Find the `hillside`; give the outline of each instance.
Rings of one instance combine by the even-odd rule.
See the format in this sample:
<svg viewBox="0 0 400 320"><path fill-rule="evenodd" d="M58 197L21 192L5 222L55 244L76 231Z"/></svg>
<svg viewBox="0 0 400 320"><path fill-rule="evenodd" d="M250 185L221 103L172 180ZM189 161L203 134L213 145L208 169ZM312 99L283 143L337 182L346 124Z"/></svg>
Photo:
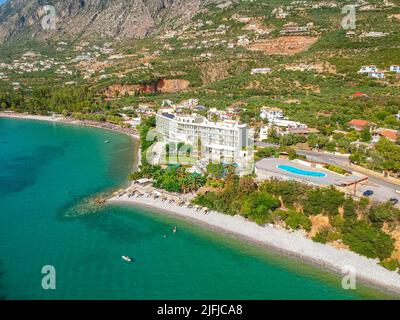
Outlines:
<svg viewBox="0 0 400 320"><path fill-rule="evenodd" d="M36 112L78 112L86 114L118 117L118 111L125 107L145 104L158 109L166 98L176 102L191 98L198 98L200 103L210 108L224 109L230 106L239 106L245 110L240 115L241 120L257 127L260 123L259 113L262 106L276 106L282 108L287 116L319 130L321 134L316 140L319 146L345 153L352 152L352 143L360 138L357 134L345 135L333 131L347 130L346 124L353 119L367 119L378 126L398 130L400 123L396 117L400 104L399 90L400 80L399 74L387 71L390 65L400 65L400 1L357 1L357 23L354 33L349 33L340 26L343 18L342 8L350 1L296 1L284 0L260 1L182 1L168 0L128 1L129 5L123 1L54 1L57 10L61 12L56 32L35 31L39 24L36 1L12 1L0 7L1 37L8 39L2 46L0 54L0 90L12 94L3 99L3 107L16 107ZM357 72L362 66L372 64L385 71L385 79L373 79ZM271 71L264 74L252 74L251 69L268 67ZM11 23L17 20L26 21L17 28ZM357 91L362 93L361 98L352 98ZM330 142L334 134L335 143Z"/></svg>
<svg viewBox="0 0 400 320"><path fill-rule="evenodd" d="M96 36L113 39L134 38L142 38L158 30L161 21L169 20L174 22L175 26L181 25L189 20L200 8L201 0L136 0L132 1L128 0L111 1L107 0L56 0L45 3L54 5L57 16L57 29L51 32L43 31L41 27L41 21L45 13L41 1L11 0L0 8L0 43L32 38L43 39L51 39L64 37L75 38L92 37ZM162 28L167 24L163 23Z"/></svg>
<svg viewBox="0 0 400 320"><path fill-rule="evenodd" d="M197 112L205 116L213 108L210 118L222 113L228 118L248 124L255 132L257 141L272 143L267 147L257 147L256 160L268 157L278 157L282 151L291 158L297 158L300 149L316 152L322 150L348 155L352 168L375 170L374 176L400 178L400 66L400 13L400 0L356 0L356 28L350 32L342 28L342 8L351 1L233 0L146 0L124 1L76 0L54 1L58 21L56 30L48 31L40 29L41 13L37 1L13 0L0 7L0 111L4 110L46 115L57 113L70 118L129 126L139 119L142 151L152 144L146 138L150 129L155 126L154 112L173 101L183 113ZM199 205L230 214L240 213L261 223L279 221L285 227L305 229L315 241L349 249L372 258L378 257L387 268L395 270L399 267L400 246L399 227L399 211L393 207L398 197L394 187L387 189L379 187L379 201L389 200L393 203L375 203L361 193L356 201L335 189L311 188L287 182L265 183L258 187L248 176L241 180L234 178L230 185L218 178L209 185L214 191L196 198ZM134 180L139 177L154 178L158 185L171 192L179 192L185 186L181 179L190 180L177 169L162 169L146 164L144 158L141 172L133 174ZM260 114L264 107L278 107L288 119L300 122L306 133L277 128ZM251 203L262 203L270 195L267 205L273 208L261 217ZM359 72L362 66L376 65L378 77ZM330 164L327 169L346 176L346 170ZM348 124L352 120L366 125L360 129ZM261 138L260 132L268 126L268 138ZM240 193L248 187L250 192Z"/></svg>

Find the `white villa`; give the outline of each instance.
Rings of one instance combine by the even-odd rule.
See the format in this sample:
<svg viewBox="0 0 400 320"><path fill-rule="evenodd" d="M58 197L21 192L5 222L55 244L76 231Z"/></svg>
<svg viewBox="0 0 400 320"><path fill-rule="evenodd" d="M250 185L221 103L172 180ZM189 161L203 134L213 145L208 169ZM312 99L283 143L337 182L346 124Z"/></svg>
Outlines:
<svg viewBox="0 0 400 320"><path fill-rule="evenodd" d="M254 68L256 69L252 69L251 72L252 75L261 74L267 74L272 72L272 69L270 68Z"/></svg>
<svg viewBox="0 0 400 320"><path fill-rule="evenodd" d="M235 161L243 156L243 152L250 144L250 128L245 124L241 124L237 121L212 122L204 117L194 113L190 115L186 115L171 113L158 113L156 116L156 125L157 131L164 143L169 143L173 142L177 143L182 142L192 145L198 145L200 141L202 151L207 158L212 159L225 159L225 161Z"/></svg>
<svg viewBox="0 0 400 320"><path fill-rule="evenodd" d="M358 73L370 73L377 72L378 70L378 68L376 66L372 65L370 66L362 66L360 70L359 69Z"/></svg>
<svg viewBox="0 0 400 320"><path fill-rule="evenodd" d="M391 72L395 72L400 73L400 65L391 65L389 69Z"/></svg>
<svg viewBox="0 0 400 320"><path fill-rule="evenodd" d="M385 78L385 71L378 70L378 69L375 65L372 65L368 66L362 66L358 72L359 73L364 74L368 74L369 77L372 78L382 79ZM400 73L400 65L391 65L389 68L389 72L393 72Z"/></svg>
<svg viewBox="0 0 400 320"><path fill-rule="evenodd" d="M271 122L278 119L284 119L284 114L282 110L278 108L274 107L262 107L261 110L260 116L263 120L267 120L270 122Z"/></svg>
<svg viewBox="0 0 400 320"><path fill-rule="evenodd" d="M268 125L261 127L260 130L259 140L262 141L268 139L268 135L271 128L275 127L277 134L281 136L282 135L292 134L299 135L307 135L311 133L318 132L316 129L310 128L305 124L295 121L290 120L285 117L283 112L281 109L274 107L271 108L265 107L261 109L260 117L265 120L268 120Z"/></svg>
<svg viewBox="0 0 400 320"><path fill-rule="evenodd" d="M372 72L368 74L368 77L373 78L381 79L385 78L385 73L380 71L378 73L378 71L376 72Z"/></svg>
<svg viewBox="0 0 400 320"><path fill-rule="evenodd" d="M260 110L262 111L261 112L260 117L265 120L268 120L269 124L272 125L279 127L298 129L307 129L307 125L294 121L285 118L283 111L281 109L274 107L271 108L265 107Z"/></svg>
<svg viewBox="0 0 400 320"><path fill-rule="evenodd" d="M278 127L281 127L295 129L308 129L307 125L302 123L286 119L277 119L270 123Z"/></svg>

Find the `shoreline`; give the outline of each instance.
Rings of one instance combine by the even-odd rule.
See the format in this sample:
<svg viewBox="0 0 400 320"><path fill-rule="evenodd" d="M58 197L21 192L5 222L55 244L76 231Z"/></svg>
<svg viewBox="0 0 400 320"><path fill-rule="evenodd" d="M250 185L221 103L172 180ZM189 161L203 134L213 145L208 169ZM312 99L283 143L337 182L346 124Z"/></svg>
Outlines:
<svg viewBox="0 0 400 320"><path fill-rule="evenodd" d="M121 204L146 208L152 211L187 220L195 224L199 224L215 231L220 231L259 246L299 260L312 265L324 271L343 276L342 270L343 266L354 266L357 271L357 279L361 282L381 291L400 295L400 274L390 271L377 264L376 260L367 258L347 250L339 249L326 245L317 243L296 232L291 233L286 230L269 227L263 227L240 216L231 216L213 211L207 214L196 212L196 208L190 209L185 206L181 207L175 204L169 204L152 198L138 197L128 198L127 191L130 188L124 189L124 196L108 199L108 203ZM92 121L84 121L61 117L43 116L0 112L0 117L43 121L104 129L128 135L137 142L141 138L132 130L111 124ZM140 145L135 142L135 151L134 170L137 170L140 160Z"/></svg>
<svg viewBox="0 0 400 320"><path fill-rule="evenodd" d="M231 216L218 212L212 211L207 214L177 204L170 204L159 199L155 200L151 197L149 198L136 196L129 198L127 193L119 197L115 196L108 200L108 204L120 204L145 208L163 214L190 221L195 224L199 224L212 230L225 233L283 255L289 256L314 266L324 271L344 277L343 268L350 266L356 269L356 279L362 283L375 289L400 296L400 275L377 264L376 260L365 257L344 249L339 249L323 244L317 243L298 233L267 226L260 226L240 216Z"/></svg>
<svg viewBox="0 0 400 320"><path fill-rule="evenodd" d="M141 163L140 138L138 134L133 130L129 128L124 128L120 126L105 122L100 122L89 120L79 120L71 118L63 117L44 116L38 115L32 115L19 113L15 112L11 113L4 112L0 112L0 118L20 119L42 121L56 123L93 128L101 129L115 132L129 136L135 143L135 156L133 164L133 171L137 171Z"/></svg>
<svg viewBox="0 0 400 320"><path fill-rule="evenodd" d="M13 113L0 112L0 117L7 118L19 119L34 120L50 122L68 124L89 127L98 128L107 130L122 133L131 136L132 138L139 139L139 135L133 130L129 128L124 128L118 125L113 124L106 122L101 122L90 120L78 120L73 118L63 117L57 117L36 115L22 114L17 112Z"/></svg>

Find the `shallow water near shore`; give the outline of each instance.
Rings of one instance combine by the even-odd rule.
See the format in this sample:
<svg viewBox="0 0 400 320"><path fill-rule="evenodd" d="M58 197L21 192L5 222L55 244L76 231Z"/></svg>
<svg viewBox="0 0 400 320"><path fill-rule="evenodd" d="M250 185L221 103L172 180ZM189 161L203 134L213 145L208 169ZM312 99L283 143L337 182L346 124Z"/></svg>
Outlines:
<svg viewBox="0 0 400 320"><path fill-rule="evenodd" d="M341 299L389 298L387 294L359 285L356 291L342 290L340 277L313 267L296 259L286 257L213 230L145 209L121 205L106 206L99 210L76 216L68 214L70 208L86 198L102 192L123 186L133 163L134 151L134 142L127 136L104 130L29 120L0 119L0 298L11 299ZM42 289L42 268L47 264L56 268L56 290L46 291ZM133 264L122 262L121 255L128 255L136 259ZM172 235L172 228L175 224L178 228L177 234Z"/></svg>

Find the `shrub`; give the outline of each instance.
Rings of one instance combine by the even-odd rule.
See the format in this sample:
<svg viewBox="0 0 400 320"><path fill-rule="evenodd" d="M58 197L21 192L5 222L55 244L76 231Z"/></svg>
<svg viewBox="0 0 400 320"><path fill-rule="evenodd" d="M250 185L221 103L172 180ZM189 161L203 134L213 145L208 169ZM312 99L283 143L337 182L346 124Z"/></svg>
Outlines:
<svg viewBox="0 0 400 320"><path fill-rule="evenodd" d="M325 167L326 169L339 174L344 175L347 173L345 170L339 167L332 165L326 165Z"/></svg>
<svg viewBox="0 0 400 320"><path fill-rule="evenodd" d="M345 219L349 219L353 220L357 219L356 206L353 199L349 197L345 200L343 207L344 211L344 215Z"/></svg>
<svg viewBox="0 0 400 320"><path fill-rule="evenodd" d="M297 202L298 203L302 203L301 195L305 193L311 188L303 184L293 181L289 181L269 180L271 181L266 181L261 184L260 189L261 191L269 193L282 198L283 202L287 205L292 205Z"/></svg>
<svg viewBox="0 0 400 320"><path fill-rule="evenodd" d="M292 210L285 211L281 210L277 210L276 212L287 225L288 226L292 229L296 230L297 229L302 228L307 231L310 231L312 226L311 221L309 218L300 212Z"/></svg>
<svg viewBox="0 0 400 320"><path fill-rule="evenodd" d="M304 209L307 214L316 215L320 214L335 215L339 213L338 210L340 206L342 206L345 201L344 193L338 191L332 187L327 189L317 188L312 190L307 193L307 198L304 205Z"/></svg>
<svg viewBox="0 0 400 320"><path fill-rule="evenodd" d="M385 260L380 262L380 266L381 265L387 269L392 271L396 271L400 266L400 263L395 259L391 259L389 260Z"/></svg>
<svg viewBox="0 0 400 320"><path fill-rule="evenodd" d="M368 217L369 219L376 227L381 228L384 222L388 222L400 218L400 210L396 209L392 204L388 202L389 203L383 203L375 204L369 209L368 213Z"/></svg>
<svg viewBox="0 0 400 320"><path fill-rule="evenodd" d="M260 224L270 221L271 216L271 212L276 209L280 206L280 202L276 198L269 194L257 191L245 197L240 211L241 215Z"/></svg>
<svg viewBox="0 0 400 320"><path fill-rule="evenodd" d="M348 245L352 251L359 253L370 258L376 258L378 257L381 261L389 257L394 249L394 240L388 235L381 230L373 227L366 222L367 221L361 220L363 221L356 221L355 223L347 224L345 226L343 234L343 239L344 243Z"/></svg>
<svg viewBox="0 0 400 320"><path fill-rule="evenodd" d="M324 244L328 243L327 242L327 238L330 231L330 229L328 228L324 228L321 230L313 237L312 238L313 241L318 242Z"/></svg>

